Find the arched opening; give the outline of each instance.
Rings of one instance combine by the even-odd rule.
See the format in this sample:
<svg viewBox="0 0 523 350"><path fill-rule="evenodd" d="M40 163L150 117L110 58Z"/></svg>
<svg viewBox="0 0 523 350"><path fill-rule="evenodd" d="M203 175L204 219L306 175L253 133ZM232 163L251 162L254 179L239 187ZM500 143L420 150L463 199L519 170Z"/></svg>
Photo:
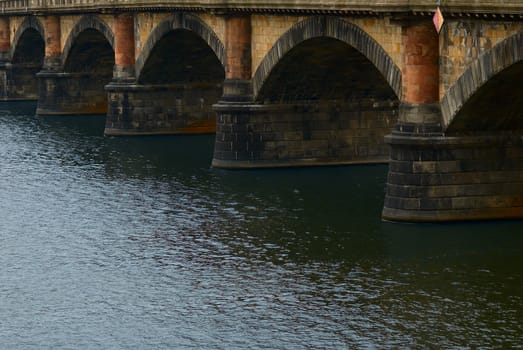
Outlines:
<svg viewBox="0 0 523 350"><path fill-rule="evenodd" d="M275 67L257 96L258 102L291 102L312 103L328 100L352 101L357 102L364 99L385 100L397 100L394 92L380 73L368 59L355 49L336 39L322 37L308 40L303 42L291 50Z"/></svg>
<svg viewBox="0 0 523 350"><path fill-rule="evenodd" d="M65 72L78 73L88 73L94 76L106 78L112 79L112 72L114 64L114 51L111 45L106 39L104 35L95 29L85 29L78 37L76 41L71 48L64 65Z"/></svg>
<svg viewBox="0 0 523 350"><path fill-rule="evenodd" d="M225 73L223 65L209 44L193 31L179 28L166 33L156 42L139 73L138 80L139 84L143 85L143 92L139 98L145 103L145 109L134 112L145 114L145 118L151 121L149 129L154 129L154 123L160 123L175 133L214 133L216 128L215 113L212 109L212 105L216 103L221 96Z"/></svg>
<svg viewBox="0 0 523 350"><path fill-rule="evenodd" d="M12 98L27 99L38 99L38 82L35 75L42 69L45 53L45 43L39 31L33 28L27 28L19 38L13 53L11 61L11 69L8 73L8 79L12 81L8 85L10 90L8 95Z"/></svg>
<svg viewBox="0 0 523 350"><path fill-rule="evenodd" d="M277 143L272 155L275 160L314 159L321 163L385 162L388 158L388 147L384 142L384 136L389 133L396 123L399 100L390 84L372 62L358 50L342 41L331 37L322 36L305 40L289 50L274 67L260 88L256 98L257 103L265 105L278 105L280 110L273 118L271 129L288 136Z"/></svg>
<svg viewBox="0 0 523 350"><path fill-rule="evenodd" d="M206 42L196 34L188 30L180 29L168 33L160 39L150 54L144 66L139 78L139 82L145 84L170 84L183 82L190 83L197 82L215 84L220 84L223 82L225 75L223 66Z"/></svg>
<svg viewBox="0 0 523 350"><path fill-rule="evenodd" d="M503 70L492 77L484 84L465 102L460 110L456 114L445 132L449 135L494 132L500 132L523 133L523 61L519 61Z"/></svg>
<svg viewBox="0 0 523 350"><path fill-rule="evenodd" d="M69 91L63 91L63 95L69 97L69 101L63 101L69 104L76 104L76 107L70 112L81 114L99 114L106 113L107 109L107 94L104 88L111 81L115 62L113 48L104 35L96 29L92 28L88 28L79 33L66 56L64 64L64 70L68 77L67 83L63 87ZM73 108L67 108L64 110L70 110Z"/></svg>

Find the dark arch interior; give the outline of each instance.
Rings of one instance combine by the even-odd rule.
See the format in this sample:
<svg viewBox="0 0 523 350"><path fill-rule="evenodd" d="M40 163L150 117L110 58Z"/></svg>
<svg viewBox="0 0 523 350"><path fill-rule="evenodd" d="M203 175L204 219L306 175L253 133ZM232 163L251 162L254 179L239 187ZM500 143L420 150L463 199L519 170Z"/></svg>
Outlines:
<svg viewBox="0 0 523 350"><path fill-rule="evenodd" d="M35 28L29 28L23 32L19 39L12 58L11 72L8 76L10 80L8 87L10 96L14 98L27 99L38 99L38 81L35 76L42 69L45 53L45 43L40 33Z"/></svg>
<svg viewBox="0 0 523 350"><path fill-rule="evenodd" d="M373 63L357 50L346 43L336 39L327 37L319 37L304 41L289 51L272 70L256 97L256 101L263 107L259 109L270 116L261 115L257 120L259 124L252 123L251 130L262 130L263 134L260 140L269 140L263 144L263 157L272 161L284 162L302 161L308 164L345 164L359 162L385 162L388 158L388 146L384 141L384 136L390 133L397 120L398 99L392 88Z"/></svg>
<svg viewBox="0 0 523 350"><path fill-rule="evenodd" d="M454 118L447 130L447 134L493 131L516 131L521 132L523 128L523 60L505 69L493 77L476 92L464 105Z"/></svg>
<svg viewBox="0 0 523 350"><path fill-rule="evenodd" d="M45 54L45 44L43 38L37 30L30 28L23 33L20 38L12 59L12 64L22 64L27 65L29 64L33 66L42 67Z"/></svg>
<svg viewBox="0 0 523 350"><path fill-rule="evenodd" d="M169 32L162 37L151 52L144 66L138 81L144 84L163 84L185 82L207 82L222 83L225 76L224 68L214 52L205 41L196 34L188 30L180 29Z"/></svg>
<svg viewBox="0 0 523 350"><path fill-rule="evenodd" d="M64 71L69 74L64 78L59 80L61 92L57 86L48 99L49 105L39 102L39 107L42 111L46 107L49 111L59 110L66 110L72 114L99 114L107 112L107 94L104 87L111 81L113 74L113 69L115 62L114 51L110 43L101 32L92 27L81 32L75 39L64 64ZM41 95L45 92L41 91Z"/></svg>
<svg viewBox="0 0 523 350"><path fill-rule="evenodd" d="M103 34L95 29L87 29L80 33L75 42L71 48L64 66L65 71L71 73L90 73L99 76L108 76L110 81L112 75L113 67L115 62L114 57L114 50Z"/></svg>
<svg viewBox="0 0 523 350"><path fill-rule="evenodd" d="M397 100L393 90L385 79L373 64L356 49L336 39L323 37L307 40L300 44L287 53L273 70L257 96L257 101L267 103L327 100L357 101L362 98L374 98L380 100Z"/></svg>

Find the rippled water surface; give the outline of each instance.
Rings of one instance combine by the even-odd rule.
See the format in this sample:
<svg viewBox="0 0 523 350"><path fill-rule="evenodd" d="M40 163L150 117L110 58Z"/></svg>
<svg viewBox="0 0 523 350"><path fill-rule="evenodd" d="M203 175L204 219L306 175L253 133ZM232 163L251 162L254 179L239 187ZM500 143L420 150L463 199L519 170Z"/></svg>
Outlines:
<svg viewBox="0 0 523 350"><path fill-rule="evenodd" d="M480 347L523 348L523 221L436 225L401 225L380 222L380 217L387 167L377 166L251 171L224 171L210 168L213 136L117 138L103 138L104 117L34 117L34 105L26 103L0 104L0 349L276 349L417 348L475 348Z"/></svg>

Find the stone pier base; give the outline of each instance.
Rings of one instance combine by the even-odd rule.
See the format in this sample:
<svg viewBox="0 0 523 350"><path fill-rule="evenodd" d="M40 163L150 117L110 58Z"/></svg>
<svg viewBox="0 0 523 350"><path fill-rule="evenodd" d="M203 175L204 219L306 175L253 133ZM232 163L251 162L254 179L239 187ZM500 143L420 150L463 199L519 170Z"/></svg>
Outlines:
<svg viewBox="0 0 523 350"><path fill-rule="evenodd" d="M90 74L84 73L43 72L36 74L39 81L39 95L36 113L40 115L59 115L82 114L105 114L107 110L107 97L103 87L107 82L108 78L93 78Z"/></svg>
<svg viewBox="0 0 523 350"><path fill-rule="evenodd" d="M0 62L0 100L6 101L27 100L34 100L38 99L38 82L35 76L41 70L41 65L19 64L12 64L8 62Z"/></svg>
<svg viewBox="0 0 523 350"><path fill-rule="evenodd" d="M212 104L216 102L221 95L223 87L219 84L203 83L195 83L164 85L144 85L128 83L123 84L112 83L106 86L109 98L105 135L144 135L167 134L197 134L214 133L216 129L216 115L212 108Z"/></svg>
<svg viewBox="0 0 523 350"><path fill-rule="evenodd" d="M478 136L416 136L397 133L385 138L391 147L391 156L384 208L382 216L384 220L415 222L427 222L494 219L523 218L523 136L500 135Z"/></svg>
<svg viewBox="0 0 523 350"><path fill-rule="evenodd" d="M214 158L212 166L222 168L254 168L337 165L365 163L387 163L389 156L389 151L383 137L388 134L397 121L397 105L391 102L375 103L338 103L331 101L327 103L277 104L262 104L222 102L214 106L217 116L217 125Z"/></svg>

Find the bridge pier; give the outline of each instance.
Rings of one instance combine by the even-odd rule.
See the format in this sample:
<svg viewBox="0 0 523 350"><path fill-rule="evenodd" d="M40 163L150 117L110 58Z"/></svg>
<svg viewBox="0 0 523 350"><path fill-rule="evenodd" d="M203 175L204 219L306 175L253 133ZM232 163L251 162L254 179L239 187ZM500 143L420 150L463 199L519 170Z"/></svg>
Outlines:
<svg viewBox="0 0 523 350"><path fill-rule="evenodd" d="M65 106L69 105L67 95L71 92L68 86L71 80L63 70L61 55L61 33L60 18L57 16L46 16L44 22L45 55L42 69L35 75L38 82L38 98L36 114L67 114Z"/></svg>
<svg viewBox="0 0 523 350"><path fill-rule="evenodd" d="M107 100L104 90L105 81L93 80L89 73L67 73L62 70L58 71L44 70L36 74L39 81L39 93L36 114L41 115L64 115L87 114L104 114L107 110Z"/></svg>
<svg viewBox="0 0 523 350"><path fill-rule="evenodd" d="M391 158L383 216L384 220L416 222L452 221L519 218L523 217L523 168L521 160L523 156L523 141L521 136L502 135L474 136L417 136L396 134L389 137L388 141L391 146Z"/></svg>
<svg viewBox="0 0 523 350"><path fill-rule="evenodd" d="M412 22L403 27L403 45L405 53L403 72L404 99L400 107L400 119L394 131L385 138L391 150L385 200L382 216L385 220L413 222L455 221L487 219L522 218L523 212L523 139L516 134L494 130L482 132L467 131L451 133L443 130L438 91L439 78L438 65L439 39L430 22Z"/></svg>
<svg viewBox="0 0 523 350"><path fill-rule="evenodd" d="M313 166L370 163L386 163L388 159L388 148L383 139L397 122L397 99L389 85L360 52L346 44L330 38L326 28L336 28L336 24L343 26L342 22L334 22L328 26L326 18L319 18L312 24L311 33L305 31L294 33L290 30L289 39L296 46L281 66L273 68L271 74L264 84L265 90L254 95L251 74L250 22L245 18L229 18L227 22L227 34L232 37L227 43L227 65L223 96L214 108L217 114L217 125L214 156L212 166L222 168L251 168ZM369 85L374 87L377 92L369 92ZM273 47L280 47L288 44L284 42ZM339 28L339 33L345 33L345 28ZM315 45L322 46L319 51Z"/></svg>
<svg viewBox="0 0 523 350"><path fill-rule="evenodd" d="M211 100L216 100L221 92L221 86L201 83L190 84L148 85L133 83L113 82L106 86L109 97L109 105L107 114L105 135L143 135L166 134L191 134L214 133L216 124L215 115L206 101Z"/></svg>

